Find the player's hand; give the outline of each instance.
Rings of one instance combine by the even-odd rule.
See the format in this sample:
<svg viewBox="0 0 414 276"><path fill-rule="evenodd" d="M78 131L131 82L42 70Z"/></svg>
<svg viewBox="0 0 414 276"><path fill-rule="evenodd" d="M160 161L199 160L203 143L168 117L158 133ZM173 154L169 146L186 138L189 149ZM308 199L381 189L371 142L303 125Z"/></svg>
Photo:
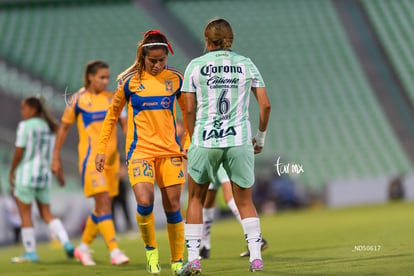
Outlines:
<svg viewBox="0 0 414 276"><path fill-rule="evenodd" d="M263 148L263 147L258 146L256 142L256 140L253 136L252 142L254 149L254 154L256 154L261 153L261 152Z"/></svg>
<svg viewBox="0 0 414 276"><path fill-rule="evenodd" d="M186 161L188 158L188 150L184 150L182 151L183 155L183 157Z"/></svg>
<svg viewBox="0 0 414 276"><path fill-rule="evenodd" d="M54 174L58 181L60 186L63 187L64 187L65 183L65 181L63 169L61 161L59 156L59 158L53 158L51 166L51 170L53 174Z"/></svg>
<svg viewBox="0 0 414 276"><path fill-rule="evenodd" d="M14 189L15 184L14 183L15 179L14 172L10 172L9 177L9 183L12 189Z"/></svg>
<svg viewBox="0 0 414 276"><path fill-rule="evenodd" d="M105 158L105 154L97 154L95 158L95 162L96 170L100 172L102 172L104 169Z"/></svg>

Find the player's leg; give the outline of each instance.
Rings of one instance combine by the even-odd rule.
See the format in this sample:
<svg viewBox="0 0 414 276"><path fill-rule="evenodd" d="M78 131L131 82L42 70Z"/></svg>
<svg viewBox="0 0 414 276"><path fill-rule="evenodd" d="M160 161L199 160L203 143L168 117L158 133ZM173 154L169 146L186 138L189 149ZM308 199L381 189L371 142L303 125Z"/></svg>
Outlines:
<svg viewBox="0 0 414 276"><path fill-rule="evenodd" d="M115 229L112 217L111 208L111 198L108 192L102 192L94 195L95 205L95 209L97 214L97 218L99 231L103 237L106 245L110 253L111 264L116 265L127 263L129 262L129 258L128 258L119 250L117 241ZM120 261L117 259L121 259Z"/></svg>
<svg viewBox="0 0 414 276"><path fill-rule="evenodd" d="M99 232L98 222L98 218L95 208L87 218L84 229L82 233L81 242L77 247L80 251L85 252L89 252L90 246L95 239ZM116 170L116 163L113 167L109 168L105 168L105 173L106 181L109 186L109 192L111 199L117 194L118 190L118 178ZM86 170L85 171L83 179L88 183L84 183L84 188L85 196L88 197L92 196L94 191L91 186L91 182L96 181L88 175L91 174L96 174L96 172L90 172Z"/></svg>
<svg viewBox="0 0 414 276"><path fill-rule="evenodd" d="M114 164L105 168L104 173L108 189L108 194L111 202L109 204L110 210L112 215L112 199L119 194L119 180L120 160L118 156ZM111 265L118 265L127 263L131 260L120 250L116 249L110 253L111 261ZM114 222L112 219L112 223L114 227L115 232L115 228Z"/></svg>
<svg viewBox="0 0 414 276"><path fill-rule="evenodd" d="M99 232L98 222L96 212L94 209L88 217L87 217L84 229L82 233L81 239L81 243L79 244L77 248L82 251L89 251L90 246L95 239Z"/></svg>
<svg viewBox="0 0 414 276"><path fill-rule="evenodd" d="M38 262L39 260L36 250L36 242L35 235L31 213L31 207L34 200L34 192L32 188L26 187L20 187L16 185L14 193L16 198L16 201L22 223L22 231L21 229L22 242L25 252L22 256L12 258L12 263L31 262Z"/></svg>
<svg viewBox="0 0 414 276"><path fill-rule="evenodd" d="M239 211L235 203L232 190L231 182L229 181L224 181L226 182L222 182L222 189L225 201L227 205L232 212L233 214L240 223L241 223L241 219Z"/></svg>
<svg viewBox="0 0 414 276"><path fill-rule="evenodd" d="M188 198L188 205L186 217L185 232L185 237L188 254L188 261L178 273L180 275L187 275L193 273L197 273L201 272L201 265L198 258L202 234L203 223L202 212L203 204L208 188L210 180L209 175L214 176L213 172L218 169L223 154L220 149L209 149L195 146L192 144L189 149L188 156Z"/></svg>
<svg viewBox="0 0 414 276"><path fill-rule="evenodd" d="M212 182L209 186L205 200L203 206L203 212L202 210L203 218L203 224L202 237L199 254L201 259L206 259L210 257L211 243L211 228L214 221L215 215L215 200L217 195L217 191L218 187Z"/></svg>
<svg viewBox="0 0 414 276"><path fill-rule="evenodd" d="M232 189L231 181L227 181L222 183L222 188L225 201L227 205L239 222L242 224L240 214L234 200ZM262 236L261 249L262 252L268 248L268 243ZM250 257L250 252L247 246L247 250L240 253L240 257Z"/></svg>
<svg viewBox="0 0 414 276"><path fill-rule="evenodd" d="M175 276L175 271L182 267L184 250L184 223L181 214L180 205L181 183L176 185L170 186L161 189L163 205L167 220L167 231L169 239L171 258L170 260L172 265L171 268Z"/></svg>
<svg viewBox="0 0 414 276"><path fill-rule="evenodd" d="M185 181L184 169L182 157L169 157L167 158L161 158L156 160L156 179L161 191L163 207L167 218L167 230L169 241L171 256L171 268L173 275L183 266L184 243L184 224L181 213L180 206L180 198L182 189L182 185Z"/></svg>
<svg viewBox="0 0 414 276"><path fill-rule="evenodd" d="M50 203L49 205L50 200L49 189L45 188L46 189L38 189L36 196L36 202L41 216L48 226L50 230L58 239L62 245L65 251L68 258L73 258L74 254L74 248L72 244L69 239L68 235L60 219L54 217L51 213L50 208Z"/></svg>
<svg viewBox="0 0 414 276"><path fill-rule="evenodd" d="M154 197L154 160L133 159L128 161L128 175L133 189L137 204L136 221L141 234L141 237L145 245L147 260L147 271L151 273L159 273L161 269L159 262L158 248L155 235L155 220L153 211Z"/></svg>
<svg viewBox="0 0 414 276"><path fill-rule="evenodd" d="M223 164L226 171L231 171L232 188L234 199L242 219L242 224L247 243L250 253L250 271L256 271L263 270L263 264L261 254L261 235L260 222L254 205L252 199L251 188L254 183L254 156L253 147L249 145L244 146L229 148L224 159Z"/></svg>
<svg viewBox="0 0 414 276"><path fill-rule="evenodd" d="M81 240L80 244L76 247L74 251L74 255L83 265L88 266L92 266L96 265L91 256L90 251L90 246L96 237L99 233L98 220L98 216L95 207L91 213L86 220L84 229L82 233ZM82 184L84 192L85 197L92 197L94 193L94 184L98 183L97 180L93 180L98 176L96 170L92 167L85 167L80 170L82 180Z"/></svg>
<svg viewBox="0 0 414 276"><path fill-rule="evenodd" d="M133 189L137 203L137 209L136 218L137 224L141 234L141 237L144 243L146 251L147 261L147 271L151 273L159 273L161 269L159 263L158 246L156 241L155 232L155 219L153 211L154 197L154 188L153 183L143 182L134 185Z"/></svg>
<svg viewBox="0 0 414 276"><path fill-rule="evenodd" d="M84 192L86 197L93 197L95 202L95 207L94 214L88 219L85 231L84 232L81 245L76 248L74 253L75 257L81 261L85 265L95 265L95 262L92 260L87 242L91 242L98 232L101 233L108 248L110 253L111 263L116 265L129 262L129 259L120 251L118 247L111 209L111 198L109 185L111 179L108 179L106 169L103 174L98 173L94 167L91 166L86 168L82 174L84 186ZM122 256L121 261L113 261L118 259L118 256ZM97 228L94 227L96 224Z"/></svg>

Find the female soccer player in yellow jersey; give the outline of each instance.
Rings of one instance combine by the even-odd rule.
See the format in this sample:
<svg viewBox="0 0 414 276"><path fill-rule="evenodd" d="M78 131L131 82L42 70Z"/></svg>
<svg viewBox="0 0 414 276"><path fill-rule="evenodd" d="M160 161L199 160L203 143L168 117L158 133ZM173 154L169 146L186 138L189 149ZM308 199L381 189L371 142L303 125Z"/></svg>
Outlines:
<svg viewBox="0 0 414 276"><path fill-rule="evenodd" d="M175 69L166 66L168 52L173 53L166 36L157 30L152 30L145 33L144 37L138 45L136 62L119 76L119 84L113 102L108 111L100 137L98 152L95 162L98 171L104 170L105 162L109 156L105 154L109 138L112 134L112 130L123 107L126 103L128 107L128 126L126 142L126 150L128 174L137 202L137 211L136 218L146 250L148 272L155 274L160 273L160 269L157 245L155 237L155 223L153 211L154 195L154 180L156 180L162 195L162 201L167 220L167 229L169 238L171 254L171 267L173 274L182 266L184 247L184 226L180 210L180 197L182 185L185 181L183 162L183 152L177 137L175 110L177 98L181 109L184 110L184 100L181 94L182 75Z"/></svg>
<svg viewBox="0 0 414 276"><path fill-rule="evenodd" d="M60 156L60 150L66 139L70 127L76 120L78 129L79 139L78 149L79 157L79 166L85 197L93 197L95 204L95 209L87 220L80 245L76 248L74 253L75 257L81 261L83 265L92 266L96 264L89 253L89 246L100 231L110 252L111 264L117 265L129 262L129 258L118 248L111 210L111 198L118 194L120 160L117 148L117 141L115 131L108 139L108 146L105 152L108 157L105 171L102 175L95 170L94 157L96 155L99 136L107 110L113 99L113 93L106 91L109 80L109 67L104 61L92 61L87 64L84 75L84 88L74 95L68 103L61 120L62 122L57 134L52 163L52 172L59 178L63 179L63 171ZM126 118L119 123L126 124Z"/></svg>

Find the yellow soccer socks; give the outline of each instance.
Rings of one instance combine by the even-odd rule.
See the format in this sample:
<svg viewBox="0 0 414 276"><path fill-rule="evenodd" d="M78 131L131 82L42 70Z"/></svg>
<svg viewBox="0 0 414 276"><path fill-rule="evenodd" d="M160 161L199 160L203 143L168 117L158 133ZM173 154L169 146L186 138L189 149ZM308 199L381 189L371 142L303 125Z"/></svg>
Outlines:
<svg viewBox="0 0 414 276"><path fill-rule="evenodd" d="M184 247L184 223L182 218L180 209L174 212L166 212L167 222L167 229L169 240L171 256L171 262L183 261Z"/></svg>
<svg viewBox="0 0 414 276"><path fill-rule="evenodd" d="M157 248L157 243L155 237L155 220L153 212L153 205L149 206L144 206L138 205L137 207L137 211L136 218L137 224L140 230L141 236L145 245L146 250L153 250L153 249Z"/></svg>
<svg viewBox="0 0 414 276"><path fill-rule="evenodd" d="M94 211L88 218L87 218L84 230L82 234L81 242L86 245L88 246L92 243L99 232L98 222L98 218L95 213Z"/></svg>

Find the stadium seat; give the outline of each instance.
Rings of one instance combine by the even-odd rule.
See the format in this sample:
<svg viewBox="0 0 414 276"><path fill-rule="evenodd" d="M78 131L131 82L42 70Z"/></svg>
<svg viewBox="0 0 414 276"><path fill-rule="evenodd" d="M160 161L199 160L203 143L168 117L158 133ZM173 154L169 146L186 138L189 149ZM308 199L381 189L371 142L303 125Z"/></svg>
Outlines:
<svg viewBox="0 0 414 276"><path fill-rule="evenodd" d="M115 79L118 74L134 62L137 42L142 39L142 33L150 29L162 29L156 21L149 17L135 3L123 3L119 4L83 5L78 4L68 5L38 5L19 8L5 8L0 10L0 37L2 42L0 46L0 55L6 56L13 61L52 82L57 84L63 91L67 88L70 93L76 91L83 85L83 71L87 60L102 59L109 63L111 70L111 80L110 89L115 89ZM183 71L188 60L180 49L176 46L174 56L169 57L169 65L176 67Z"/></svg>
<svg viewBox="0 0 414 276"><path fill-rule="evenodd" d="M414 73L414 55L413 51L414 47L414 39L412 36L412 31L414 27L414 21L412 15L414 12L414 4L411 0L389 1L374 1L364 0L362 2L375 29L397 73L404 85L411 99L414 104L414 81L413 77Z"/></svg>

